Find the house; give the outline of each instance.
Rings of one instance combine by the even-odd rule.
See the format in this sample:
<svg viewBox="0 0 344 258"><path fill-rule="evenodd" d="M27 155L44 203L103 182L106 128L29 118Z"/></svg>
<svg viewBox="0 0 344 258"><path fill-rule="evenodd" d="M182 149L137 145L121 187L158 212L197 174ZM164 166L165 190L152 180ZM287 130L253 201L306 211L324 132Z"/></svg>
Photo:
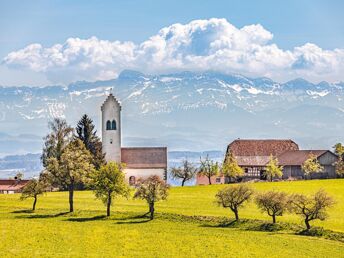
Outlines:
<svg viewBox="0 0 344 258"><path fill-rule="evenodd" d="M167 180L167 147L123 147L121 143L121 110L122 108L119 102L114 96L113 94L109 94L101 107L102 119L102 149L105 155L105 160L108 162L112 161L126 164L124 171L127 181L130 185L134 185L139 178L146 178L152 175L156 175L165 180Z"/></svg>
<svg viewBox="0 0 344 258"><path fill-rule="evenodd" d="M236 159L238 164L244 171L244 176L239 179L244 181L257 179L262 180L266 180L265 171L271 155L277 158L279 162L279 164L283 166L283 179L295 178L296 179L304 178L304 174L301 167L305 160L307 160L311 153L315 155L320 163L324 168L323 172L312 175L312 178L335 178L336 176L334 164L338 158L335 154L328 150L299 150L298 144L289 139L273 139L261 140L237 139L228 145L224 161L225 163L229 153L232 153ZM223 176L219 176L212 179L212 183L219 184L227 181ZM208 184L208 182L201 176L197 178L197 184Z"/></svg>
<svg viewBox="0 0 344 258"><path fill-rule="evenodd" d="M22 191L22 190L29 181L29 180L8 179L7 179L0 179L0 194L8 194L21 193Z"/></svg>

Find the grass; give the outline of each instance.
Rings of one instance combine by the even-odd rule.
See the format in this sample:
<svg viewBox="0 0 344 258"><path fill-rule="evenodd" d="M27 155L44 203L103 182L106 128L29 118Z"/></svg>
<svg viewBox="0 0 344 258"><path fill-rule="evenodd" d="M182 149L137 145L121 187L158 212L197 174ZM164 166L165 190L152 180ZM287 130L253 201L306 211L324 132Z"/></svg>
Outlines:
<svg viewBox="0 0 344 258"><path fill-rule="evenodd" d="M148 210L144 201L120 199L115 200L111 218L104 217L106 210L102 203L94 198L93 192L75 192L75 213L68 213L68 196L67 192L49 193L38 200L37 206L38 210L34 213L30 213L31 200L19 201L19 195L0 195L0 257L86 257L202 257L343 257L344 249L344 242L318 237L306 236L294 234L303 227L300 217L289 215L278 217L279 226L271 226L269 217L259 212L252 202L239 213L243 219L241 223L233 223L230 211L214 205L214 195L222 186L175 187L171 189L169 199L156 205L157 217L153 222L142 216ZM255 183L251 185L258 191L273 189L283 190L290 193L295 192L311 193L322 187L336 199L337 203L329 212L330 216L327 221L313 223L313 225L324 227L320 234L326 237L336 231L339 240L344 230L344 180L318 180L271 183Z"/></svg>

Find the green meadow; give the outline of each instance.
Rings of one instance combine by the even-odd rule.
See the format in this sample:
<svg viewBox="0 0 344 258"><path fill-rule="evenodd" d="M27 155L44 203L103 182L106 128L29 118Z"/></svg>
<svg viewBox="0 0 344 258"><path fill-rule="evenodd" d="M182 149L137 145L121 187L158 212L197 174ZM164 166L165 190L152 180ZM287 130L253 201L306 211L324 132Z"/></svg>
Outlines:
<svg viewBox="0 0 344 258"><path fill-rule="evenodd" d="M323 237L300 236L294 232L303 225L300 217L288 214L276 220L285 226L279 231L260 230L258 225L270 222L270 217L259 212L253 201L239 212L243 225L233 226L230 222L234 215L229 210L217 206L214 202L215 193L224 185L176 187L171 188L168 200L156 204L157 217L152 222L143 216L148 209L144 201L128 199L116 199L112 208L112 216L108 218L104 217L106 210L103 204L95 198L91 191L80 191L75 193L75 213L68 213L68 192L47 193L39 198L36 213L29 212L33 200L19 201L20 194L8 195L0 195L0 257L332 257L344 257L344 242ZM323 188L337 201L336 205L329 210L329 218L325 221L318 221L311 224L334 232L344 233L344 180L318 180L264 183L251 183L257 192L273 189L285 191L289 193L297 192L309 194Z"/></svg>

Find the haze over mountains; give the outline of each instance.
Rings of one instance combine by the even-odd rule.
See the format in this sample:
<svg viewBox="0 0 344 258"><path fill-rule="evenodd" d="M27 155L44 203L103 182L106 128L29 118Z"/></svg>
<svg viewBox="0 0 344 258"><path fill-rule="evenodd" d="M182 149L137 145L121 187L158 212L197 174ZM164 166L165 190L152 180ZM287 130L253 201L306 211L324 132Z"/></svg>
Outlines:
<svg viewBox="0 0 344 258"><path fill-rule="evenodd" d="M164 75L148 75L133 71L125 70L115 80L90 82L85 81L73 83L68 86L47 86L42 88L25 86L21 87L0 87L0 155L32 153L41 152L42 138L47 132L47 122L54 117L66 118L70 124L74 125L84 112L91 116L99 130L100 122L100 106L111 91L122 102L122 133L124 146L147 146L166 145L171 150L188 150L192 151L219 150L223 151L228 143L236 138L292 138L303 148L329 148L339 141L343 141L344 115L344 82L332 83L323 82L314 84L302 79L298 79L284 83L278 83L266 78L250 78L239 75L228 75L212 72L183 72Z"/></svg>

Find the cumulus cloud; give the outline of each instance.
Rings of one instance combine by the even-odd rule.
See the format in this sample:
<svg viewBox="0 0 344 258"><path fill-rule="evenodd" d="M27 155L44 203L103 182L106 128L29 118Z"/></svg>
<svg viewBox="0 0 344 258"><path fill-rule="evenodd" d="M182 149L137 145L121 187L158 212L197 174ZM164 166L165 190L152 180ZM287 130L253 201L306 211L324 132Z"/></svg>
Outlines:
<svg viewBox="0 0 344 258"><path fill-rule="evenodd" d="M213 18L208 20L194 20L187 24L176 24L163 28L159 32L140 44L135 44L131 42L109 41L92 37L88 39L70 38L63 44L57 44L50 47L44 47L39 44L32 44L22 49L9 53L3 60L3 64L11 68L26 68L35 72L44 74L53 82L62 82L66 83L75 80L102 80L114 78L124 69L135 69L143 72L152 73L172 72L184 70L200 71L211 70L227 73L239 73L251 76L266 76L278 80L286 80L301 76L314 81L325 80L331 81L344 79L344 74L340 72L344 69L344 49L324 50L314 44L308 43L302 46L298 46L291 50L283 50L272 42L273 34L259 24L245 26L241 28L237 28L226 20Z"/></svg>

